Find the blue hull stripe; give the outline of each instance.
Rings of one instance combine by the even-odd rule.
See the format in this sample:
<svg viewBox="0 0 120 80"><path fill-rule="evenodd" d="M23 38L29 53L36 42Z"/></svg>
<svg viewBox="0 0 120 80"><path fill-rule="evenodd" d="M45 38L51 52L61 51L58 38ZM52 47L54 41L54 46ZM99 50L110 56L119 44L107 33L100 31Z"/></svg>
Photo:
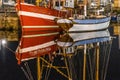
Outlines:
<svg viewBox="0 0 120 80"><path fill-rule="evenodd" d="M105 17L107 18L94 19L81 19L83 20L76 19L72 21L78 24L94 24L103 23L109 21L110 21L110 17Z"/></svg>
<svg viewBox="0 0 120 80"><path fill-rule="evenodd" d="M73 44L73 46L77 46L87 44L99 42L103 42L110 41L110 38L108 37L104 37L102 38L97 38L86 40L78 41Z"/></svg>

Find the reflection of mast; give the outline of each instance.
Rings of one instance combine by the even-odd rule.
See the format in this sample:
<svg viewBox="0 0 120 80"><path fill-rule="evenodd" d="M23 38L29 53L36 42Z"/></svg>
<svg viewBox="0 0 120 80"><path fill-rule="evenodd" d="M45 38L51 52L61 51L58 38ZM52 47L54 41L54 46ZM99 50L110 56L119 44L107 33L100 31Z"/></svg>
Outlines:
<svg viewBox="0 0 120 80"><path fill-rule="evenodd" d="M96 47L95 48L96 52L95 50L96 55L95 59L96 57L96 65L95 70L96 68L95 73L95 80L99 80L99 50L100 46L99 48L99 43L100 42L96 43ZM87 61L87 54L86 56L87 52L87 49L88 47L85 43L84 46L84 51L83 64L83 80L86 80L86 72L87 74L86 69L87 63L86 65Z"/></svg>
<svg viewBox="0 0 120 80"><path fill-rule="evenodd" d="M119 40L118 38L119 44L119 50L120 48L120 34L117 36L119 36Z"/></svg>
<svg viewBox="0 0 120 80"><path fill-rule="evenodd" d="M65 64L68 76L68 80L71 80L71 77L70 72L68 68L68 64L67 57L65 57L64 61L65 59ZM63 48L63 55L66 56L67 55L66 52L65 48ZM68 57L69 57L69 56L68 55Z"/></svg>
<svg viewBox="0 0 120 80"><path fill-rule="evenodd" d="M84 45L84 51L83 64L83 80L86 80L86 55L87 47L85 43Z"/></svg>
<svg viewBox="0 0 120 80"><path fill-rule="evenodd" d="M94 80L99 80L99 41L96 45L96 79Z"/></svg>
<svg viewBox="0 0 120 80"><path fill-rule="evenodd" d="M41 69L40 64L41 66L40 61L40 57L37 57L37 80L41 80Z"/></svg>

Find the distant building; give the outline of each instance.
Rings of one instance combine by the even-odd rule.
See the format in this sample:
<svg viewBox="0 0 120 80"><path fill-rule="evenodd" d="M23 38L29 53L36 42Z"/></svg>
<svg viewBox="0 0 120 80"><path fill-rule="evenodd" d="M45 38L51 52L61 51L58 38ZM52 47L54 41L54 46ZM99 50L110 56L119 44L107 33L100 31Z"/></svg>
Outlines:
<svg viewBox="0 0 120 80"><path fill-rule="evenodd" d="M15 0L0 0L0 38L6 38L8 42L9 41L18 41L19 35L18 36L18 32L19 28L18 30L19 24L19 19L16 12L14 4L15 4L14 1Z"/></svg>
<svg viewBox="0 0 120 80"><path fill-rule="evenodd" d="M114 0L113 7L115 9L119 9L120 11L120 0Z"/></svg>

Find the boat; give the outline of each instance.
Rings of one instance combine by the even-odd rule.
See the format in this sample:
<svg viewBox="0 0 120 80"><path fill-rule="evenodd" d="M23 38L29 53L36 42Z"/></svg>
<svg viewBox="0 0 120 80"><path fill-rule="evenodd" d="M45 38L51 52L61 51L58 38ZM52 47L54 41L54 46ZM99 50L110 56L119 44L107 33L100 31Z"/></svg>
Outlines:
<svg viewBox="0 0 120 80"><path fill-rule="evenodd" d="M64 18L66 15L66 11L65 11L61 9L57 9L62 6L60 6L52 3L58 3L51 0L48 2L43 0L43 1L36 0L37 4L36 2L37 5L34 5L34 3L30 3L30 1L26 2L26 0L25 1L21 0L17 0L16 6L16 10L19 16L21 24L22 29L22 33L20 43L18 48L16 52L17 58L20 63L21 59L22 61L27 60L31 58L34 58L38 56L51 53L55 51L57 49L55 48L56 44L55 41L59 35L61 31L61 29L56 22L56 18L60 17ZM49 5L46 5L47 4Z"/></svg>
<svg viewBox="0 0 120 80"><path fill-rule="evenodd" d="M109 14L104 14L105 8L101 6L99 0L95 3L93 4L97 6L92 6L93 2L89 2L89 0L78 1L76 0L75 1L74 7L70 7L69 5L66 5L67 8L71 8L71 17L70 17L66 19L58 19L58 21L57 22L60 27L62 27L62 29L68 32L82 32L91 31L95 31L107 29L110 23L110 19L111 19L110 15L110 11L106 12ZM67 4L71 4L73 2L66 0L69 3ZM107 5L108 6L110 3L107 4ZM106 6L105 4L104 6Z"/></svg>
<svg viewBox="0 0 120 80"><path fill-rule="evenodd" d="M111 45L111 41L109 33L106 29L105 27L107 27L108 27L110 17L102 17L93 19L95 20L90 19L91 23L80 23L79 21L83 19L80 19L74 17L76 17L76 13L74 14L72 13L77 11L76 7L74 12L74 0L48 0L50 1L46 2L46 0L37 0L37 5L31 4L29 0L27 2L23 0L17 0L16 9L20 19L22 32L20 41L18 46L16 50L16 57L20 66L23 62L24 66L20 69L22 69L28 79L29 80L33 80L33 76L31 74L30 67L25 63L31 60L36 59L37 59L37 79L40 80L49 80L50 70L54 69L64 77L65 79L70 80L75 79L73 80L78 80L79 78L83 78L83 80L86 80L89 75L88 75L90 71L90 78L96 78L90 80L99 80L99 43L100 43L104 42L109 44L108 46ZM82 70L82 74L83 76L77 78L73 75L80 75L76 73L74 74L76 68L74 64L70 62L75 55L80 53L76 53L76 48L78 51L81 44L82 46L82 53L84 50L84 56L82 56L84 60L81 60L83 64ZM87 72L87 67L86 65L87 61L86 57L87 51L89 48L89 44L90 44L93 43L95 54L93 54L98 56L93 56L95 61L91 60L89 61L93 61L94 65L92 67L95 69ZM64 61L64 66L56 66L54 63L55 60L58 59L56 56L61 56L60 61ZM92 29L86 27L87 26L81 26L79 25L91 25L93 22L94 27L90 28ZM63 9L63 5L60 3L64 3L64 1L65 1L66 5ZM96 21L102 24L102 25L96 25L99 24L94 22ZM101 79L105 78L104 69L103 72L103 78ZM56 78L52 74L52 80ZM106 51L111 49L106 49L109 47L105 46ZM85 30L81 28L77 28L79 27L85 27L85 29ZM99 28L99 27L103 27L103 24L106 26L103 28ZM89 18L85 18L84 22ZM100 32L94 32L98 30L100 30ZM56 63L60 65L59 61ZM92 34L89 37L88 34ZM73 53L69 55L68 53ZM88 67L91 66L92 65L88 65ZM78 23L79 26L76 26ZM101 30L105 29L105 31ZM105 65L103 65L103 69ZM22 68L26 67L26 69ZM64 70L60 69L65 69L65 72ZM85 37L83 36L88 35ZM70 4L68 3L71 2ZM65 22L63 23L60 22ZM69 34L67 33L70 32ZM103 35L100 34L102 33Z"/></svg>
<svg viewBox="0 0 120 80"><path fill-rule="evenodd" d="M43 5L33 5L32 3L26 2L21 2L24 0L17 0L16 9L18 13L19 17L20 15L21 25L25 32L26 31L34 31L32 30L36 31L43 30L47 30L47 32L49 28L49 31L58 31L59 29L59 27L55 21L55 19L59 17L63 17L63 19L66 15L66 11L59 9L61 10L58 10L50 6L46 6L45 3L47 4L49 4L51 3L51 5L53 5L51 0L50 2L49 0L49 3L48 2L46 3L46 1L41 1L41 2L38 0L40 2L35 1L40 4L44 3Z"/></svg>

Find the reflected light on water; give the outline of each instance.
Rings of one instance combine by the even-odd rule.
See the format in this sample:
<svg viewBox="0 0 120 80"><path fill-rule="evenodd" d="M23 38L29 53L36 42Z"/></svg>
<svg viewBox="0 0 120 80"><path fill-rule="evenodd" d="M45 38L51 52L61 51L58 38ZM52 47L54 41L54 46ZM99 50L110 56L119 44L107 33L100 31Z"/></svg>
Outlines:
<svg viewBox="0 0 120 80"><path fill-rule="evenodd" d="M118 42L119 48L120 50L120 24L116 24L115 26L114 24L114 35L117 35L118 37Z"/></svg>
<svg viewBox="0 0 120 80"><path fill-rule="evenodd" d="M7 44L7 43L6 39L2 39L1 44L3 45Z"/></svg>

